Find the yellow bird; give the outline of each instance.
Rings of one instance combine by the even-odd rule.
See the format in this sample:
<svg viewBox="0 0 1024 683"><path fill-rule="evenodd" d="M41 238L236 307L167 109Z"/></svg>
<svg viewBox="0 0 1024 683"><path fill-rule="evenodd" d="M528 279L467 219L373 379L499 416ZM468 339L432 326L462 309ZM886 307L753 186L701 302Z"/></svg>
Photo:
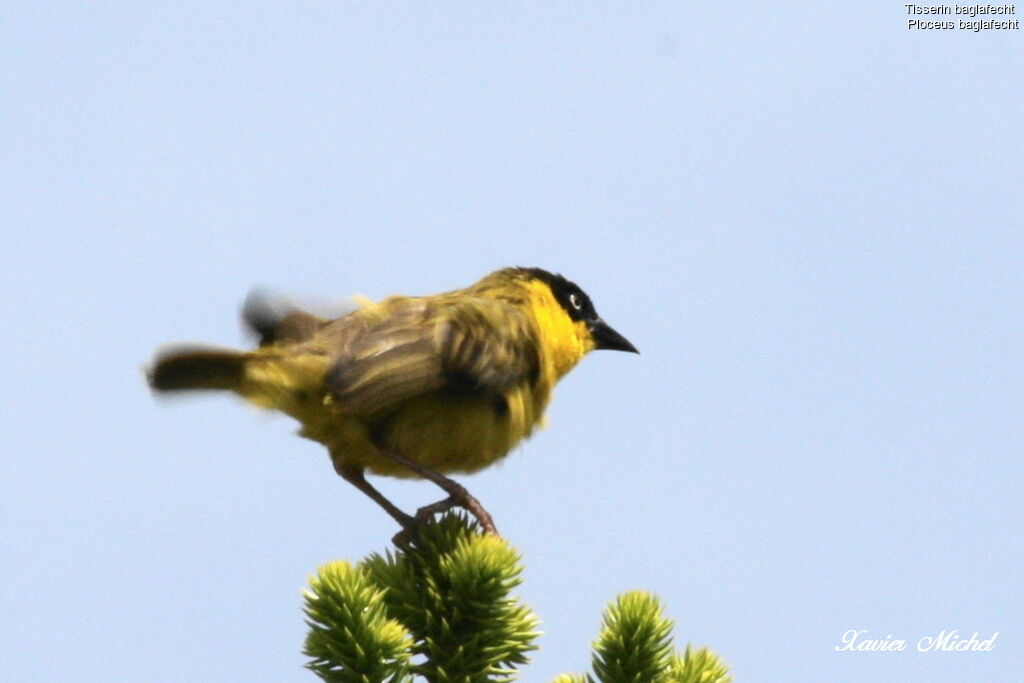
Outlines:
<svg viewBox="0 0 1024 683"><path fill-rule="evenodd" d="M376 303L367 302L345 316L330 321L299 310L279 311L265 301L250 297L242 316L260 338L259 348L248 352L202 347L172 347L159 354L148 375L154 391L228 390L257 405L286 413L301 423L300 435L326 445L336 472L380 505L407 531L431 515L459 506L473 514L487 532L497 533L489 513L459 484L443 474L478 471L503 457L539 424L555 383L593 349L638 352L632 344L599 317L589 297L572 281L538 268L507 268L491 273L470 287L432 296L393 296ZM449 496L408 516L364 479L366 470L378 475L427 478L441 487Z"/></svg>

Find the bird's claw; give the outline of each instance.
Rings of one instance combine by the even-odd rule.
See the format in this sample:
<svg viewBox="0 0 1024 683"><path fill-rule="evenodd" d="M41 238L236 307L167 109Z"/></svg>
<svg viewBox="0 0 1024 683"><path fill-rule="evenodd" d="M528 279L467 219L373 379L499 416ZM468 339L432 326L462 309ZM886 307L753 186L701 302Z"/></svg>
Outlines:
<svg viewBox="0 0 1024 683"><path fill-rule="evenodd" d="M413 516L401 521L403 529L392 538L392 542L399 548L404 548L409 546L421 525L430 522L435 515L445 513L456 507L462 507L472 514L483 529L484 533L497 535L498 533L491 517L475 498L467 494L463 495L454 494L442 500L419 508Z"/></svg>

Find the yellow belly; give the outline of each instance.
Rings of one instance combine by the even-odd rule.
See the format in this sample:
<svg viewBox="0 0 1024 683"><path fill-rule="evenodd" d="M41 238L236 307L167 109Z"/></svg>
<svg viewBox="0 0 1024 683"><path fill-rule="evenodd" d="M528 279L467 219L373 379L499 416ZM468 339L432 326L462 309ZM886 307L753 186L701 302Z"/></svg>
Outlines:
<svg viewBox="0 0 1024 683"><path fill-rule="evenodd" d="M381 448L397 453L440 473L475 472L505 456L521 440L530 435L540 420L550 394L549 390L524 384L511 389L501 396L473 393L456 394L441 392L430 393L408 400L378 415L363 416L347 415L325 392L319 382L325 361L319 358L301 357L262 365L250 370L248 382L241 393L253 403L289 414L302 424L301 435L324 444L336 463L362 467L376 474L400 477L416 477L414 473L381 454Z"/></svg>
<svg viewBox="0 0 1024 683"><path fill-rule="evenodd" d="M475 472L502 458L521 440L530 435L540 419L547 397L534 397L527 387L508 392L503 398L468 395L429 394L405 402L389 413L367 418L349 416L322 405L315 411L302 411L293 415L303 423L302 435L325 444L337 463L362 467L376 474L398 477L417 477L414 473L383 455L381 449L400 454L440 473Z"/></svg>

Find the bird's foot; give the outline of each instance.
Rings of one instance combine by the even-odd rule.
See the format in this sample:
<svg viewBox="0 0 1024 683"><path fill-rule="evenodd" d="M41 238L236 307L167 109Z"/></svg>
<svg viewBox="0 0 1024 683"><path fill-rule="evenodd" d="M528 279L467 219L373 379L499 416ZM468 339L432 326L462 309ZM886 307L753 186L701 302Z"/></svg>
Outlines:
<svg viewBox="0 0 1024 683"><path fill-rule="evenodd" d="M445 499L421 508L415 513L415 518L418 524L427 521L437 514L446 512L456 507L460 507L466 510L476 519L483 529L484 533L497 535L497 531L492 518L475 497L468 493L465 488L459 486L457 490Z"/></svg>
<svg viewBox="0 0 1024 683"><path fill-rule="evenodd" d="M393 537L392 542L399 547L407 547L415 535L420 525L427 523L432 520L435 515L447 512L454 508L459 507L466 509L477 521L483 529L484 533L498 535L493 519L480 503L464 489L459 491L440 501L419 508L413 517L409 517L408 523L402 523L403 529Z"/></svg>

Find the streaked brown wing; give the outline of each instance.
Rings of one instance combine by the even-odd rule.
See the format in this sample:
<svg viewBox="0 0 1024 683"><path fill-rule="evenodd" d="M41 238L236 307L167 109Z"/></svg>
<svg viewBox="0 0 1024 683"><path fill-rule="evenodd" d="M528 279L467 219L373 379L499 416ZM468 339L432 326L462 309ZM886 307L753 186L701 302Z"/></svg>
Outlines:
<svg viewBox="0 0 1024 683"><path fill-rule="evenodd" d="M285 299L274 299L259 290L252 290L244 303L242 314L244 323L259 339L259 346L263 347L281 343L286 344L302 342L312 338L328 321L299 309Z"/></svg>
<svg viewBox="0 0 1024 683"><path fill-rule="evenodd" d="M536 376L538 365L534 335L524 314L512 305L492 299L453 296L445 299L393 299L383 302L377 311L368 311L367 316L378 315L380 321L360 331L356 338L338 339L330 351L340 351L327 376L327 385L345 411L351 414L369 415L393 406L408 398L439 390L475 391L499 393L520 382L531 381Z"/></svg>

